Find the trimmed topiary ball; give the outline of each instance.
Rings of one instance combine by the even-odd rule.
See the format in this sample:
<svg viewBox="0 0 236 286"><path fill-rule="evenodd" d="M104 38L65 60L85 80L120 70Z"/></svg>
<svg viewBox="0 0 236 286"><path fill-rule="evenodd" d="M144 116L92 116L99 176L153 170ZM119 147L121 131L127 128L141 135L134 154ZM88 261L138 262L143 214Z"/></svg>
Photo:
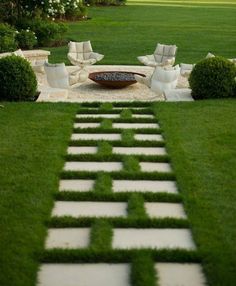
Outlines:
<svg viewBox="0 0 236 286"><path fill-rule="evenodd" d="M19 56L11 55L13 56L8 56L0 59L0 100L15 101L24 101L33 100L36 95L37 83L36 77L32 68L29 62L25 59Z"/></svg>
<svg viewBox="0 0 236 286"><path fill-rule="evenodd" d="M224 58L220 57L213 57L211 58L205 59L196 64L192 71L190 75L189 82L190 86L192 90L192 95L194 99L220 98L236 97L235 88L236 66L228 60Z"/></svg>

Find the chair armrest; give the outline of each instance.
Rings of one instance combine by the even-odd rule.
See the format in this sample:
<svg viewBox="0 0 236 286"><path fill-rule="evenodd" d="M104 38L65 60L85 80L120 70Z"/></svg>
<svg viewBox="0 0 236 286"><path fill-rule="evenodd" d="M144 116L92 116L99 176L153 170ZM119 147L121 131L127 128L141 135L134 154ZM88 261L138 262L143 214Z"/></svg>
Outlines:
<svg viewBox="0 0 236 286"><path fill-rule="evenodd" d="M92 52L91 53L89 58L92 59L96 59L94 60L99 61L103 59L104 57L104 55L98 53Z"/></svg>

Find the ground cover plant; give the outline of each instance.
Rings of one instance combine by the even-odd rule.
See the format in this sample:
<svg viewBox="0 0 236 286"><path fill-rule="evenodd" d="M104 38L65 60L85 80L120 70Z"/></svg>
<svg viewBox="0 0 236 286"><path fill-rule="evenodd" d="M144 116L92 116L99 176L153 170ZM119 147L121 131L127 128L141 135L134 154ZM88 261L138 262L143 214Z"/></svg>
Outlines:
<svg viewBox="0 0 236 286"><path fill-rule="evenodd" d="M236 40L234 35L235 27L235 18L236 4L235 0L229 2L201 1L157 1L145 1L129 0L126 6L118 7L95 7L89 8L89 14L92 19L84 22L73 22L69 23L69 30L66 36L67 40L82 41L91 40L94 50L105 55L103 60L98 64L140 64L136 58L137 56L151 54L155 49L157 42L169 44L175 44L178 46L177 57L177 63L194 63L205 57L208 52L228 58L235 58L235 50ZM50 61L55 62L65 62L69 64L67 57L68 48L67 45L57 48L50 48L51 52Z"/></svg>
<svg viewBox="0 0 236 286"><path fill-rule="evenodd" d="M132 262L132 277L133 285L154 285L155 275L153 268L153 261L202 261L210 285L219 286L226 285L233 286L236 278L234 269L236 253L235 244L236 233L235 216L235 151L235 100L217 100L191 103L157 103L147 107L153 111L161 126L170 158L164 158L171 161L180 191L180 195L147 193L142 195L124 193L114 194L111 190L111 178L125 177L136 178L146 177L146 174L139 174L137 168L137 160L144 160L144 157L133 156L129 157L123 156L128 168L123 175L115 172L104 173L76 174L70 173L74 177L90 177L96 180L95 188L91 193L57 192L64 160L69 160L65 154L72 130L72 122L77 111L83 112L77 104L34 104L30 103L12 104L5 104L5 108L1 108L0 125L0 150L1 162L0 177L1 182L0 203L1 227L0 245L1 249L0 268L0 285L34 285L39 260L48 262L59 261L77 261ZM186 227L190 225L199 251L154 251L146 250L138 254L135 250L126 251L109 249L113 226L120 227ZM85 217L80 220L67 217L49 219L54 197L58 200L107 201L128 201L128 218L101 219L97 220ZM48 226L54 227L91 226L93 235L92 243L90 249L72 250L58 250L43 251L43 244ZM143 201L183 201L189 220L147 219L143 205ZM84 160L98 159L109 154L114 142L100 142L100 155L84 155ZM150 275L142 276L140 268L144 262ZM122 138L132 138L132 134L127 130ZM107 241L107 248L102 244L103 240ZM111 129L100 129L105 133ZM71 156L70 160L79 159ZM131 102L129 110L133 110Z"/></svg>

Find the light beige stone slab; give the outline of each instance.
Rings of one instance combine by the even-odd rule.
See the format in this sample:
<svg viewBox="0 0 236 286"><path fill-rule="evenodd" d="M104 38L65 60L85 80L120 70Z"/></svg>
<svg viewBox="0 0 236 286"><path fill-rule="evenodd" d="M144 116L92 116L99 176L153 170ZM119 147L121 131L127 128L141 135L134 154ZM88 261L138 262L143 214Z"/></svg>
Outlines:
<svg viewBox="0 0 236 286"><path fill-rule="evenodd" d="M159 280L158 282L160 286L202 286L207 285L206 282L205 277L204 277L201 265L196 263L187 263L183 264L177 263L155 263L155 268L158 274Z"/></svg>
<svg viewBox="0 0 236 286"><path fill-rule="evenodd" d="M168 181L148 180L113 180L113 191L116 192L131 192L135 191L140 192L161 192L174 193L178 193L178 191L176 185L174 181Z"/></svg>
<svg viewBox="0 0 236 286"><path fill-rule="evenodd" d="M83 128L81 129L90 128L96 128L100 127L100 123L74 123L74 128Z"/></svg>
<svg viewBox="0 0 236 286"><path fill-rule="evenodd" d="M122 170L123 166L121 162L66 162L64 166L64 170L67 171L111 171L118 171Z"/></svg>
<svg viewBox="0 0 236 286"><path fill-rule="evenodd" d="M77 113L76 118L112 118L110 119L114 118L118 118L121 116L118 114L78 114Z"/></svg>
<svg viewBox="0 0 236 286"><path fill-rule="evenodd" d="M135 140L144 141L162 141L164 140L162 136L163 135L157 134L135 134L134 136Z"/></svg>
<svg viewBox="0 0 236 286"><path fill-rule="evenodd" d="M46 249L55 248L84 248L88 247L90 239L90 229L88 228L57 228L53 229L49 229L48 231L48 235L46 241Z"/></svg>
<svg viewBox="0 0 236 286"><path fill-rule="evenodd" d="M112 152L115 154L135 155L166 155L166 151L165 148L161 147L113 147Z"/></svg>
<svg viewBox="0 0 236 286"><path fill-rule="evenodd" d="M112 244L113 248L123 249L132 248L157 248L159 249L166 248L170 249L177 248L192 250L195 249L195 245L192 239L190 230L186 229L135 229L130 228L128 229L117 228L113 230L113 240Z"/></svg>
<svg viewBox="0 0 236 286"><path fill-rule="evenodd" d="M115 264L95 263L81 264L49 264L42 264L39 271L38 276L38 282L37 286L130 286L129 280L130 272L130 264L123 264L119 263Z"/></svg>
<svg viewBox="0 0 236 286"><path fill-rule="evenodd" d="M138 109L136 110L145 109L149 107L113 107L114 110L130 109Z"/></svg>
<svg viewBox="0 0 236 286"><path fill-rule="evenodd" d="M59 191L74 191L87 192L92 190L94 185L94 180L90 180L79 179L75 180L60 180L59 189Z"/></svg>
<svg viewBox="0 0 236 286"><path fill-rule="evenodd" d="M170 172L172 171L171 167L169 163L150 162L140 162L139 165L140 163L141 171L144 172Z"/></svg>
<svg viewBox="0 0 236 286"><path fill-rule="evenodd" d="M85 146L71 146L67 148L67 153L72 155L87 154L96 154L97 152L97 147L93 146L83 147Z"/></svg>
<svg viewBox="0 0 236 286"><path fill-rule="evenodd" d="M154 118L154 116L150 114L132 114L132 117L135 118Z"/></svg>
<svg viewBox="0 0 236 286"><path fill-rule="evenodd" d="M152 128L159 128L159 125L156 123L113 123L113 128L130 129L135 129Z"/></svg>
<svg viewBox="0 0 236 286"><path fill-rule="evenodd" d="M121 140L121 135L119 134L111 133L113 134L108 134L100 133L102 134L96 133L98 134L81 133L75 133L71 135L71 140L104 140L108 141L117 140Z"/></svg>
<svg viewBox="0 0 236 286"><path fill-rule="evenodd" d="M57 201L52 212L52 216L66 216L79 217L84 216L93 217L97 216L98 217L102 216L107 217L123 217L127 216L127 203L123 202L79 202Z"/></svg>
<svg viewBox="0 0 236 286"><path fill-rule="evenodd" d="M150 218L162 218L169 217L185 219L187 218L183 208L182 204L176 203L166 203L150 202L146 202L145 205L146 212Z"/></svg>

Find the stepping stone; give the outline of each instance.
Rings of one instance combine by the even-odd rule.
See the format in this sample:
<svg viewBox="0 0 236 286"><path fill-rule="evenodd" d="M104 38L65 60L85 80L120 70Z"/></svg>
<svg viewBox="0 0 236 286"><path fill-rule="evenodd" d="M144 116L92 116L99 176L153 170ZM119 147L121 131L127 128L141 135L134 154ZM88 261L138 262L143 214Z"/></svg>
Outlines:
<svg viewBox="0 0 236 286"><path fill-rule="evenodd" d="M135 118L154 118L154 116L150 114L132 114L132 117Z"/></svg>
<svg viewBox="0 0 236 286"><path fill-rule="evenodd" d="M112 151L114 155L115 154L119 154L132 155L140 155L138 154L147 155L165 155L167 154L165 148L161 147L113 147Z"/></svg>
<svg viewBox="0 0 236 286"><path fill-rule="evenodd" d="M56 228L54 229L50 229L48 230L48 234L46 242L46 249L55 248L85 248L89 246L90 236L90 228Z"/></svg>
<svg viewBox="0 0 236 286"><path fill-rule="evenodd" d="M150 107L113 107L113 110L117 110L128 109L134 109L132 110L136 109L137 110L149 108Z"/></svg>
<svg viewBox="0 0 236 286"><path fill-rule="evenodd" d="M71 146L67 148L67 154L75 155L86 154L96 154L97 152L97 147L91 146L88 147L80 146L77 147Z"/></svg>
<svg viewBox="0 0 236 286"><path fill-rule="evenodd" d="M94 180L85 180L81 179L83 180L60 180L59 189L59 191L70 191L83 192L87 192L92 190L94 185Z"/></svg>
<svg viewBox="0 0 236 286"><path fill-rule="evenodd" d="M117 140L121 140L121 135L119 134L102 134L104 133L98 134L80 133L75 133L71 135L71 140L104 140L108 141Z"/></svg>
<svg viewBox="0 0 236 286"><path fill-rule="evenodd" d="M110 119L114 118L118 118L121 116L118 114L78 114L77 113L76 118L112 118Z"/></svg>
<svg viewBox="0 0 236 286"><path fill-rule="evenodd" d="M148 162L140 162L139 165L140 163L141 171L144 172L170 172L172 171L171 167L169 163L164 163Z"/></svg>
<svg viewBox="0 0 236 286"><path fill-rule="evenodd" d="M90 217L126 217L127 215L127 203L123 202L75 202L61 201L57 201L52 212L52 216L66 216L79 217L83 216Z"/></svg>
<svg viewBox="0 0 236 286"><path fill-rule="evenodd" d="M144 141L162 141L164 140L162 136L163 135L157 134L135 134L134 137L135 140Z"/></svg>
<svg viewBox="0 0 236 286"><path fill-rule="evenodd" d="M113 191L116 192L135 192L133 191L140 192L150 192L157 193L161 192L174 193L178 193L177 187L174 181L168 181L148 180L113 180Z"/></svg>
<svg viewBox="0 0 236 286"><path fill-rule="evenodd" d="M128 228L130 229L124 228L114 228L113 231L113 240L112 244L113 248L123 249L132 248L157 248L159 249L166 248L170 249L177 248L192 250L196 249L192 238L190 230L186 229L144 229Z"/></svg>
<svg viewBox="0 0 236 286"><path fill-rule="evenodd" d="M146 202L145 205L146 212L150 218L160 218L171 217L179 219L186 219L187 217L184 211L182 204L176 203L160 203L152 202L154 203Z"/></svg>
<svg viewBox="0 0 236 286"><path fill-rule="evenodd" d="M159 128L159 125L155 123L113 123L112 127L114 128L127 129L135 129L152 128Z"/></svg>
<svg viewBox="0 0 236 286"><path fill-rule="evenodd" d="M130 286L130 265L125 263L108 264L104 263L95 263L77 264L73 263L69 264L58 263L58 264L47 263L41 265L40 270L38 274L38 282L37 286L79 286L77 285L86 286L109 286L107 285L116 286Z"/></svg>
<svg viewBox="0 0 236 286"><path fill-rule="evenodd" d="M163 286L203 286L207 285L206 282L202 269L201 265L196 263L156 263L155 266L156 271L159 279L158 281L158 285Z"/></svg>
<svg viewBox="0 0 236 286"><path fill-rule="evenodd" d="M66 162L64 166L64 170L67 171L88 171L92 172L97 171L110 171L108 172L115 171L121 171L123 167L122 163L120 162Z"/></svg>
<svg viewBox="0 0 236 286"><path fill-rule="evenodd" d="M74 123L73 127L76 128L83 128L81 129L90 128L96 128L100 127L100 123Z"/></svg>

